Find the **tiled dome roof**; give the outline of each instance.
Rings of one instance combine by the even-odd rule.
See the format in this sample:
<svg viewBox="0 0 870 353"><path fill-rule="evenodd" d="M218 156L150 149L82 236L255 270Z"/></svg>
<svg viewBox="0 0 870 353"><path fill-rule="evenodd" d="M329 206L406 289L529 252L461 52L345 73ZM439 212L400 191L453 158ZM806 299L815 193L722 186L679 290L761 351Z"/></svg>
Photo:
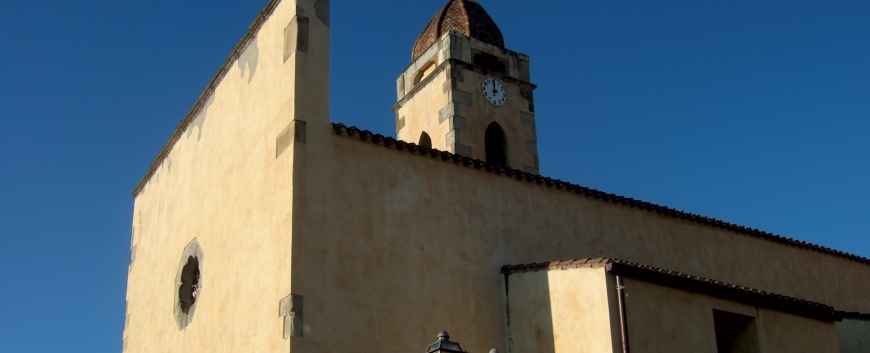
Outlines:
<svg viewBox="0 0 870 353"><path fill-rule="evenodd" d="M479 3L473 0L449 0L441 10L437 12L424 29L415 43L412 54L412 62L417 60L439 37L450 30L456 31L468 36L499 47L504 48L504 42L502 34L499 28Z"/></svg>

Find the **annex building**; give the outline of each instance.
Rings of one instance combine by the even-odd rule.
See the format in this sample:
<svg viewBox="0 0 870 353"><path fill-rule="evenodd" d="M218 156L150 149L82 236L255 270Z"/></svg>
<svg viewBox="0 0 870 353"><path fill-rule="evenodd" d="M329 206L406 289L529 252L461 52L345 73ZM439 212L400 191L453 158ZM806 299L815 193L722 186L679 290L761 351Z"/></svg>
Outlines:
<svg viewBox="0 0 870 353"><path fill-rule="evenodd" d="M506 48L500 30L481 5L473 0L450 0L427 24L413 47L410 67L397 69L396 138L346 126L329 112L330 24L329 0L272 0L261 12L136 187L124 341L124 352L374 352L407 353L456 352L485 353L494 348L504 353L657 352L870 352L870 259L542 176L538 159L531 57Z"/></svg>

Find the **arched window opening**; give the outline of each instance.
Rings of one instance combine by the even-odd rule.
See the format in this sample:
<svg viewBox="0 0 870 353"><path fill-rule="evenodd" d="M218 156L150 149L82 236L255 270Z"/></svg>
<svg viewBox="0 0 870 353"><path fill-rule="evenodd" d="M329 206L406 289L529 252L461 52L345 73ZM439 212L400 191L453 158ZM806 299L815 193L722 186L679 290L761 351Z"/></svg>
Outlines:
<svg viewBox="0 0 870 353"><path fill-rule="evenodd" d="M423 132L420 137L418 144L418 146L430 148L432 148L432 144L430 136L425 132Z"/></svg>
<svg viewBox="0 0 870 353"><path fill-rule="evenodd" d="M508 167L507 143L504 131L496 122L492 122L487 128L485 132L485 146L486 162L497 165Z"/></svg>
<svg viewBox="0 0 870 353"><path fill-rule="evenodd" d="M179 302L183 313L188 314L191 308L196 301L199 290L200 275L199 262L196 257L190 256L182 270L181 277L181 284L178 291L179 297Z"/></svg>

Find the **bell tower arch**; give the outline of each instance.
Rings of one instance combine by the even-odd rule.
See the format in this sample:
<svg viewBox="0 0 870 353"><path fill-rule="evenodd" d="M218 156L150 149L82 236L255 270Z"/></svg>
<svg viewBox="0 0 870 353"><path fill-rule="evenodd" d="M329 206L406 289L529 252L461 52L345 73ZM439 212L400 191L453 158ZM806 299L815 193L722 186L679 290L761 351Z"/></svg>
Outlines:
<svg viewBox="0 0 870 353"><path fill-rule="evenodd" d="M492 122L486 129L484 137L485 141L485 151L486 161L490 163L502 166L509 167L509 163L507 141L504 131L497 122Z"/></svg>
<svg viewBox="0 0 870 353"><path fill-rule="evenodd" d="M426 26L415 43L412 52L412 63L397 79L397 102L393 107L396 117L397 138L411 142L418 141L423 134L429 137L433 148L537 174L539 173L533 92L537 85L530 83L529 56L505 48L503 37L499 28L479 3L472 0L450 0L435 15ZM495 149L496 143L488 137L500 136L502 149Z"/></svg>

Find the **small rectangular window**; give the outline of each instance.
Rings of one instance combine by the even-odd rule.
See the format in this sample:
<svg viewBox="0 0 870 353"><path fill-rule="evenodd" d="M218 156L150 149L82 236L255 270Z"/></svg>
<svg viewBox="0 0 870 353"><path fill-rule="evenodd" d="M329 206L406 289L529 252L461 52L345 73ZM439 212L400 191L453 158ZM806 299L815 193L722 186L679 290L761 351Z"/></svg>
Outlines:
<svg viewBox="0 0 870 353"><path fill-rule="evenodd" d="M750 316L724 311L713 309L715 333L718 353L756 353L760 352L755 318Z"/></svg>

